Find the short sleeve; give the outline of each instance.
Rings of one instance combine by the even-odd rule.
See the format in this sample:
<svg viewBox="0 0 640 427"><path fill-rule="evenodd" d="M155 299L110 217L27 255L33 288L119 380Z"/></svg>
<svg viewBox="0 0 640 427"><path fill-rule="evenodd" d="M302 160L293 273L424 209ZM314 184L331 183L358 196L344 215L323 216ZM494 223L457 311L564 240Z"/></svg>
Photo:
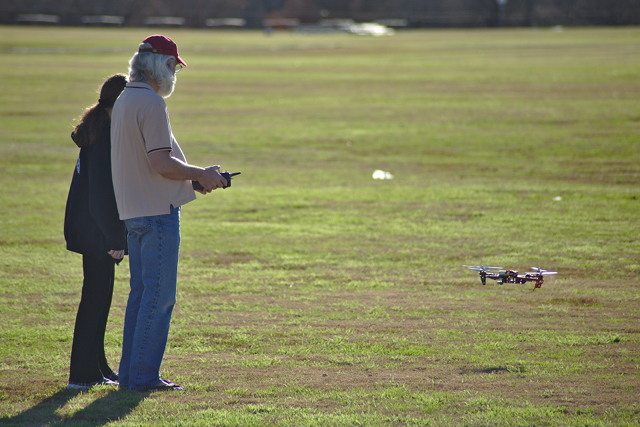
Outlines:
<svg viewBox="0 0 640 427"><path fill-rule="evenodd" d="M140 128L145 145L147 154L156 151L172 150L172 136L166 104L161 97L155 102L150 102L141 110L139 120Z"/></svg>

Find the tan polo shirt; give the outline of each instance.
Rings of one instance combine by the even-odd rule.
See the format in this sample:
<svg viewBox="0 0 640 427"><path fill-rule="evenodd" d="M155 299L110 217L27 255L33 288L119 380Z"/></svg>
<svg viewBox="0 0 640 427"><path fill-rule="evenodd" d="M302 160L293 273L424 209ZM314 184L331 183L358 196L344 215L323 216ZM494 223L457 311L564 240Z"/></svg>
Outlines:
<svg viewBox="0 0 640 427"><path fill-rule="evenodd" d="M137 217L169 214L171 206L180 207L196 198L190 181L181 181L168 179L155 172L151 167L148 157L149 153L161 150L171 150L171 156L186 162L186 159L172 132L165 100L147 84L139 82L132 82L127 84L125 89L117 100L113 108L111 126L111 154L113 185L120 219L124 220Z"/></svg>

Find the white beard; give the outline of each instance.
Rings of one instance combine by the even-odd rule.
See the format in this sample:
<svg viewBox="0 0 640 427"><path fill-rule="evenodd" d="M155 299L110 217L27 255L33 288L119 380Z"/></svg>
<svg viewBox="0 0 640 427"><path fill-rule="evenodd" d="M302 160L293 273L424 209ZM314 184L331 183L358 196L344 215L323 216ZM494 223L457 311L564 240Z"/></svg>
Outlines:
<svg viewBox="0 0 640 427"><path fill-rule="evenodd" d="M170 78L166 78L159 82L158 83L158 94L164 98L167 98L171 96L175 88L176 78L174 73Z"/></svg>

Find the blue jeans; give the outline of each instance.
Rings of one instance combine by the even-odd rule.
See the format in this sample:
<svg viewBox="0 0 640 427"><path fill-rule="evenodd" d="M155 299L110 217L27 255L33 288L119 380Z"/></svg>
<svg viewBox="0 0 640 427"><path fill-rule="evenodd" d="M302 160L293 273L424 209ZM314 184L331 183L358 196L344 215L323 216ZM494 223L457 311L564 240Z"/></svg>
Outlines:
<svg viewBox="0 0 640 427"><path fill-rule="evenodd" d="M124 221L128 234L128 245L130 268L130 291L125 316L122 353L119 371L120 388L142 390L157 385L160 375L160 367L166 346L171 318L176 299L178 260L180 241L180 208L171 208L170 214L135 218Z"/></svg>

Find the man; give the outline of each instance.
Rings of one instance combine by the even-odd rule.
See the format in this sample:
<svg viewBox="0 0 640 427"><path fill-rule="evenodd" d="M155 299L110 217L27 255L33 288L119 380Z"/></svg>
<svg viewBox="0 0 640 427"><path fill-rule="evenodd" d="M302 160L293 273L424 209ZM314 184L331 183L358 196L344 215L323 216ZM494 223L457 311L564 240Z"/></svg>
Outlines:
<svg viewBox="0 0 640 427"><path fill-rule="evenodd" d="M170 38L160 35L153 35L144 40L130 61L129 82L113 107L111 132L112 142L111 153L114 191L120 219L125 221L128 234L128 245L130 264L130 291L125 316L122 353L119 375L120 388L133 390L182 389L179 385L163 379L159 372L167 341L172 311L175 303L180 235L179 227L181 206L195 199L192 181L198 181L204 188L199 192L206 194L227 184L226 179L220 175L218 166L203 168L189 164L172 132L164 99L171 95L175 86L175 72L187 64L179 57L176 44Z"/></svg>

